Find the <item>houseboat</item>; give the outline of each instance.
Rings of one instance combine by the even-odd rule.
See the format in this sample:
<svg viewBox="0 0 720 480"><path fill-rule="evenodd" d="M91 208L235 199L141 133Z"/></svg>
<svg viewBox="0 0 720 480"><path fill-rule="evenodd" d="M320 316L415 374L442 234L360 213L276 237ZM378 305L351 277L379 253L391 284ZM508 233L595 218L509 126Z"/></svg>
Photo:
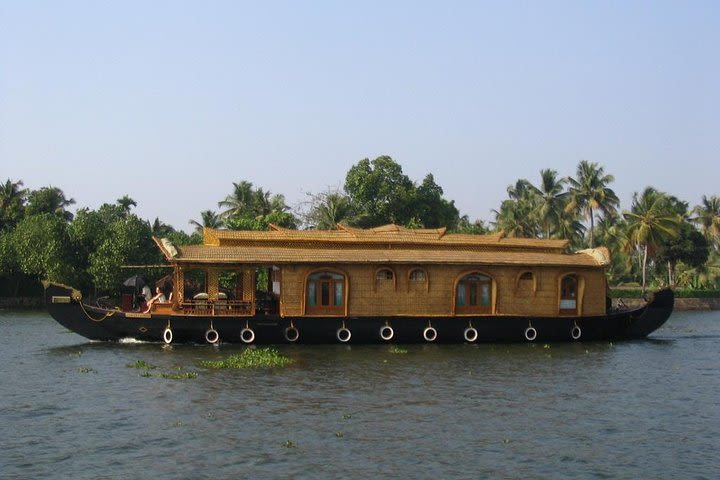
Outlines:
<svg viewBox="0 0 720 480"><path fill-rule="evenodd" d="M672 290L661 290L648 298L646 304L634 309L616 308L610 302L605 272L610 256L605 247L569 253L567 240L509 238L501 234L477 235L449 233L444 229L409 229L395 225L364 229L340 226L336 231L290 230L272 226L267 232L205 229L203 245L174 245L164 239L154 239L172 271L165 282L167 301L138 306L128 298L121 307L102 307L85 302L80 292L64 285L46 284L45 299L50 314L65 327L91 340L114 341L129 338L150 342L277 344L302 343L407 343L543 342L641 339L657 329L670 317L674 303Z"/></svg>

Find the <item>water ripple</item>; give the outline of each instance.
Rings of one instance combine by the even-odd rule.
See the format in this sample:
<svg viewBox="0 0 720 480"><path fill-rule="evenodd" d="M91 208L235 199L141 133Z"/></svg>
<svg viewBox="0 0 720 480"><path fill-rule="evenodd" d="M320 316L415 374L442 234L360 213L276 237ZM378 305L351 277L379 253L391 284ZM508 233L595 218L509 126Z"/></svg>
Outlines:
<svg viewBox="0 0 720 480"><path fill-rule="evenodd" d="M89 343L59 327L44 314L15 315L6 311L0 314L0 356L6 369L0 388L0 470L5 478L194 478L464 478L717 478L719 471L717 439L720 435L720 371L717 367L720 350L718 313L678 313L650 340L614 344L609 342L541 345L412 345L405 354L392 353L387 346L280 347L297 362L285 369L209 371L198 366L202 360L223 358L242 349L237 346L177 346ZM179 371L199 371L196 379L176 380L157 378L153 373ZM126 366L140 360L157 367L147 372Z"/></svg>

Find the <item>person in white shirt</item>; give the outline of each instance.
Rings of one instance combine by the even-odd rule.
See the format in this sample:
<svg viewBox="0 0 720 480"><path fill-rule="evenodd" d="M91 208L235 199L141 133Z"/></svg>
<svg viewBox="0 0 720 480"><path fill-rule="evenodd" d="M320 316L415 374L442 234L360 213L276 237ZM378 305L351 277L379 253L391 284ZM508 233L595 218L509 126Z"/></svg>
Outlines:
<svg viewBox="0 0 720 480"><path fill-rule="evenodd" d="M144 313L148 313L151 309L153 304L158 303L166 303L167 301L165 296L160 287L156 287L156 295L149 299L147 302L146 308Z"/></svg>

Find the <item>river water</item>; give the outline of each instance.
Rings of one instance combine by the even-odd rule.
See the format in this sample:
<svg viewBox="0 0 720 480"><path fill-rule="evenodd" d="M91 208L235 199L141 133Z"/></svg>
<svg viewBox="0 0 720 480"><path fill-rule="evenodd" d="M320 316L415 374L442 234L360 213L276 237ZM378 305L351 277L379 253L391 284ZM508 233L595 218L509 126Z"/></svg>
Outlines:
<svg viewBox="0 0 720 480"><path fill-rule="evenodd" d="M275 369L205 370L198 365L201 360L224 358L243 349L239 346L178 346L90 343L60 326L44 313L0 312L0 428L0 477L93 479L356 478L669 478L720 479L720 312L676 312L665 326L645 341L534 345L407 346L398 353L387 346L286 346L278 349L296 362L288 367ZM158 375L197 372L196 378L170 379ZM158 367L148 371L127 366L139 361Z"/></svg>

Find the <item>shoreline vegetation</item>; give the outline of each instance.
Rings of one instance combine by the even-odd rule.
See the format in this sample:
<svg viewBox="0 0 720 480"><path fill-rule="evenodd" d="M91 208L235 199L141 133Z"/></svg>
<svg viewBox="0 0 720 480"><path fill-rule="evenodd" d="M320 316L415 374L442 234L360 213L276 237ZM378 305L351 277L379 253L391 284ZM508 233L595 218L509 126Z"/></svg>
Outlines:
<svg viewBox="0 0 720 480"><path fill-rule="evenodd" d="M245 180L233 182L230 193L218 201L218 211L206 210L188 223L195 229L191 235L160 220L141 219L131 210L138 205L128 194L95 210L85 208L70 210L75 203L60 187L49 186L34 190L25 189L22 180L8 179L0 185L0 298L17 307L34 306L36 299L42 296L42 280L71 285L82 291L86 299L117 295L124 279L135 274L142 274L152 283L168 273L162 268L130 268L126 266L160 265L164 262L151 237L167 238L176 245L201 244L203 227L237 230L267 230L271 225L291 229L336 229L339 223L353 227L370 228L392 223L409 228L446 228L448 232L468 234L499 234L515 237L567 240L569 252L602 246L609 250L611 262L607 269L609 284L618 286L612 297L640 298L647 292L671 285L680 297L716 298L720 289L720 195L703 195L700 205L691 206L688 202L649 186L635 192L630 205L623 208L611 185L616 179L597 163L581 160L574 175L562 176L553 169L541 169L538 184L522 178L507 188L507 199L490 211L495 220L471 219L458 210L429 172L419 183L404 175L401 165L387 155L373 159L362 159L348 170L343 187L306 195L306 200L290 208L282 194L274 194ZM262 279L258 279L258 289L267 288Z"/></svg>

